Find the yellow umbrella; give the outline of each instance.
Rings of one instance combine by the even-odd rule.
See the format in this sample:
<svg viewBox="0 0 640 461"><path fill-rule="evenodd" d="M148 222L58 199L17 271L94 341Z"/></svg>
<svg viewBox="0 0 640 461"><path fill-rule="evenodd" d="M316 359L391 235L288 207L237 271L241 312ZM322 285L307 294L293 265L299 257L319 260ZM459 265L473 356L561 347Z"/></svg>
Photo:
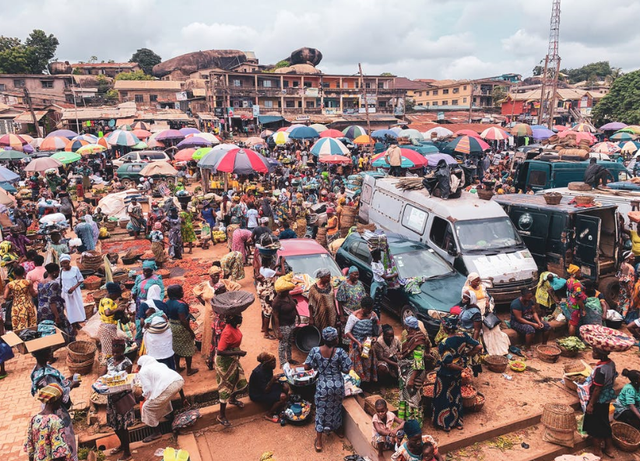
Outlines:
<svg viewBox="0 0 640 461"><path fill-rule="evenodd" d="M283 131L279 132L277 132L272 135L273 140L276 145L281 145L285 144L290 141L289 140L289 134Z"/></svg>
<svg viewBox="0 0 640 461"><path fill-rule="evenodd" d="M364 145L369 144L373 144L374 142L370 136L366 135L361 135L357 137L353 140L354 145L355 144Z"/></svg>
<svg viewBox="0 0 640 461"><path fill-rule="evenodd" d="M81 155L86 155L98 153L105 151L107 148L102 145L96 144L87 144L78 149L76 152L77 153Z"/></svg>
<svg viewBox="0 0 640 461"><path fill-rule="evenodd" d="M623 129L622 131L630 131L634 133L635 134L639 134L640 136L640 125L630 125Z"/></svg>

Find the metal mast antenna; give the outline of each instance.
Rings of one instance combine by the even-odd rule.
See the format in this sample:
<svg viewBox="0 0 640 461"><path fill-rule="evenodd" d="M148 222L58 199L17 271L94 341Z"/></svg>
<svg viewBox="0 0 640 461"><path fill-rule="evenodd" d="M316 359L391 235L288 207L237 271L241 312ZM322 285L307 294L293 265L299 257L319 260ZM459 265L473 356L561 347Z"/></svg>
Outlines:
<svg viewBox="0 0 640 461"><path fill-rule="evenodd" d="M544 124L545 113L547 115L547 124L550 129L553 125L553 120L556 101L556 96L561 59L558 53L559 47L560 7L561 0L552 0L552 11L550 23L550 29L548 53L545 58L544 70L542 76L541 97L538 124Z"/></svg>

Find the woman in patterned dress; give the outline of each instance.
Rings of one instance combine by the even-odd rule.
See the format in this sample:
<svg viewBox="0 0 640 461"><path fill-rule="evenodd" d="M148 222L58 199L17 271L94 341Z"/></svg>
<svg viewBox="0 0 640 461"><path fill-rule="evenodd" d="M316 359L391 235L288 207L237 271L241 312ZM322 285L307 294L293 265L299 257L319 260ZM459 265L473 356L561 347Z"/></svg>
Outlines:
<svg viewBox="0 0 640 461"><path fill-rule="evenodd" d="M316 385L315 402L316 409L315 414L315 422L316 438L313 446L318 453L322 451L322 439L323 433L332 431L337 432L341 430L342 424L342 402L344 398L344 383L342 374L349 372L352 367L351 360L345 351L338 347L338 331L332 327L327 327L322 330L323 345L312 348L304 364L305 369L315 369L318 374Z"/></svg>
<svg viewBox="0 0 640 461"><path fill-rule="evenodd" d="M189 249L189 254L192 254L193 248L193 244L196 240L196 236L194 231L193 222L193 216L191 212L187 211L183 211L179 214L181 222L181 235L183 243L187 245Z"/></svg>
<svg viewBox="0 0 640 461"><path fill-rule="evenodd" d="M368 296L362 299L361 308L351 313L347 320L345 328L345 336L350 339L349 357L353 363L353 369L361 379L363 383L377 382L377 357L370 346L368 357L363 357L363 345L367 338L373 339L377 338L380 323L379 319L373 310L373 299Z"/></svg>
<svg viewBox="0 0 640 461"><path fill-rule="evenodd" d="M617 310L625 318L631 306L631 298L635 281L635 272L632 264L631 263L635 257L632 251L626 251L623 256L623 261L619 270L618 276L620 287Z"/></svg>
<svg viewBox="0 0 640 461"><path fill-rule="evenodd" d="M15 267L13 272L15 279L7 284L4 291L4 299L12 298L11 316L12 328L16 331L31 327L36 326L37 322L37 311L32 299L38 295L31 282L25 279L25 268L19 265Z"/></svg>
<svg viewBox="0 0 640 461"><path fill-rule="evenodd" d="M31 418L27 432L27 438L24 445L24 451L28 453L29 461L73 461L72 451L64 437L64 429L62 421L56 414L56 412L60 406L63 393L63 389L57 384L52 384L42 388L38 393L37 398L43 403L43 407L42 411Z"/></svg>
<svg viewBox="0 0 640 461"><path fill-rule="evenodd" d="M360 308L360 302L367 294L366 290L359 278L359 271L357 267L351 266L348 271L348 276L339 286L336 292L336 299L345 315L349 315Z"/></svg>
<svg viewBox="0 0 640 461"><path fill-rule="evenodd" d="M226 318L226 324L217 345L217 355L215 359L216 381L217 381L220 404L220 409L217 421L223 426L228 427L231 425L226 416L226 410L227 404L235 405L240 408L244 408L243 402L237 399L237 395L245 391L248 385L242 365L240 363L240 357L245 357L247 352L240 349L243 336L239 328L242 323L242 315L233 315Z"/></svg>
<svg viewBox="0 0 640 461"><path fill-rule="evenodd" d="M195 340L195 334L190 325L189 319L190 315L189 310L189 306L183 301L184 293L182 286L178 285L172 285L167 288L168 301L166 302L167 308L167 316L170 322L173 338L173 346L175 355L176 371L179 373L185 370L180 365L180 358L185 357L187 375L190 376L200 371L196 368L192 368L192 358L196 351L194 340Z"/></svg>
<svg viewBox="0 0 640 461"><path fill-rule="evenodd" d="M232 251L224 256L220 259L220 264L223 270L223 278L228 278L233 281L241 280L245 278L244 266L244 262L242 253L236 251Z"/></svg>
<svg viewBox="0 0 640 461"><path fill-rule="evenodd" d="M121 297L122 291L119 283L107 282L106 287L108 294L100 300L98 311L100 317L101 323L99 331L100 343L103 364L113 355L112 345L117 336L117 329L118 319L115 317L117 312L123 313L125 307L124 304L119 305L115 302Z"/></svg>
<svg viewBox="0 0 640 461"><path fill-rule="evenodd" d="M413 316L409 316L404 319L405 330L402 335L401 349L398 363L400 399L406 407L406 412L407 418L412 418L418 420L421 424L423 420L422 395L422 387L426 374L426 366L425 359L429 361L430 344L429 340L420 330L417 318ZM422 355L422 360L418 359Z"/></svg>
<svg viewBox="0 0 640 461"><path fill-rule="evenodd" d="M162 231L162 223L158 221L154 223L153 228L149 235L149 238L151 242L151 249L154 255L155 261L158 267L162 267L162 264L166 261L167 257L164 251L164 235Z"/></svg>
<svg viewBox="0 0 640 461"><path fill-rule="evenodd" d="M168 215L162 222L167 224L169 230L168 237L170 246L168 252L170 257L174 259L182 259L183 245L181 227L181 220L178 214L178 210L172 207Z"/></svg>
<svg viewBox="0 0 640 461"><path fill-rule="evenodd" d="M69 322L64 311L64 300L62 297L62 288L58 279L60 272L60 267L54 263L50 263L45 266L47 276L44 280L38 287L38 307L37 318L39 323L45 320L53 321L62 332L65 338L67 344L74 341L76 337L76 332Z"/></svg>
<svg viewBox="0 0 640 461"><path fill-rule="evenodd" d="M232 237L232 245L231 250L239 252L242 254L243 264L247 264L247 258L248 254L247 246L250 244L252 236L252 232L247 229L238 228L234 231Z"/></svg>

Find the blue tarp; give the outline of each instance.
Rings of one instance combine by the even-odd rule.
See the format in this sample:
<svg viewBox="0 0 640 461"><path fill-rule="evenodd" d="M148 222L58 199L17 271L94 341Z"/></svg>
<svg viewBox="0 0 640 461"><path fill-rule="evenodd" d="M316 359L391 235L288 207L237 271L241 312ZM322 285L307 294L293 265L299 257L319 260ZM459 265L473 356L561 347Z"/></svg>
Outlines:
<svg viewBox="0 0 640 461"><path fill-rule="evenodd" d="M277 116L261 115L259 116L258 117L258 122L261 124L268 124L282 121L285 119L281 116Z"/></svg>

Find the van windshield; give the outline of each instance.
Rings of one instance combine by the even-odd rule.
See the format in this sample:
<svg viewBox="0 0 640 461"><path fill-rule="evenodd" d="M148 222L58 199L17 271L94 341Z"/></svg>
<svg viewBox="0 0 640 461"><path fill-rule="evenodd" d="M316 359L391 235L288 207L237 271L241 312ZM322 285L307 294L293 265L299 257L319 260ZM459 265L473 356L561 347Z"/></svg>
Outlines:
<svg viewBox="0 0 640 461"><path fill-rule="evenodd" d="M484 220L464 221L458 221L455 225L461 248L464 251L504 250L516 246L522 245L522 241L508 217Z"/></svg>

